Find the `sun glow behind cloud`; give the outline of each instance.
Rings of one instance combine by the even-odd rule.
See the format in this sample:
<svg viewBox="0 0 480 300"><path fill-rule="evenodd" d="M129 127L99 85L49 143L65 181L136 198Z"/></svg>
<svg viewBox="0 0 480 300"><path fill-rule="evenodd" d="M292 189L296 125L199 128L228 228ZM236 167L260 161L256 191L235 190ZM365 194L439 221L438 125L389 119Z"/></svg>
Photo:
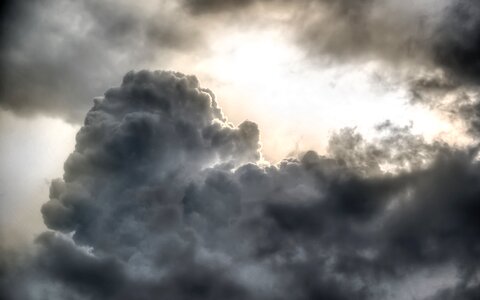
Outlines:
<svg viewBox="0 0 480 300"><path fill-rule="evenodd" d="M44 117L39 117L31 119L25 119L15 116L8 112L0 111L0 163L2 167L0 171L0 205L0 234L5 236L4 242L15 243L29 240L44 229L43 221L39 213L40 207L48 197L48 193L50 182L53 178L61 177L63 172L63 162L74 149L75 139L75 134L80 127L73 126L59 119ZM22 156L22 161L15 159Z"/></svg>
<svg viewBox="0 0 480 300"><path fill-rule="evenodd" d="M382 67L380 63L374 61L364 64L331 65L326 63L314 65L306 58L304 53L287 40L285 30L243 31L236 28L219 34L220 38L212 39L209 55L202 59L176 61L171 68L198 75L203 86L213 89L228 118L237 124L246 119L256 120L264 134L262 142L265 157L271 161L277 161L293 152L314 149L323 153L326 149L329 136L334 131L344 127L354 127L368 138L374 135L373 127L387 119L400 126L412 125L412 132L424 135L428 140L440 136L450 142L461 142L457 135L461 130L457 124L453 124L437 113L419 105L415 106L410 104L407 86L393 86L379 80L378 72Z"/></svg>

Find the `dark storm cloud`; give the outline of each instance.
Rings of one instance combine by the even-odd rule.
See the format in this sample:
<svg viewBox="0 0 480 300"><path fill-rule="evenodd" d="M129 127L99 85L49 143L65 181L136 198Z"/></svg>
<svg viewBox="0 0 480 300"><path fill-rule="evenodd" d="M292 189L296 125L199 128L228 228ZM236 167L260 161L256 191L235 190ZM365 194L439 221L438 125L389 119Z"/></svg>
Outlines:
<svg viewBox="0 0 480 300"><path fill-rule="evenodd" d="M478 1L462 0L453 3L445 18L440 26L433 42L433 53L435 61L449 72L464 80L471 81L478 83L480 74L480 4Z"/></svg>
<svg viewBox="0 0 480 300"><path fill-rule="evenodd" d="M125 75L121 86L108 90L89 112L79 133L75 150L66 161L64 178L52 182L49 201L41 208L45 222L52 231L42 234L37 240L36 251L21 263L2 262L1 292L10 299L64 299L66 295L74 299L226 299L382 299L390 297L399 283L424 271L449 266L458 278L439 289L424 285L427 292L417 297L465 299L478 293L478 265L480 225L477 217L480 213L480 165L476 157L478 149L455 149L443 144L430 144L409 132L410 127L397 127L386 121L377 128L383 136L374 144L369 143L349 128L331 138L329 158L310 151L297 158L286 159L276 166L261 164L260 159L259 132L255 123L247 121L236 128L226 121L211 91L200 87L197 78L178 73L142 71ZM383 165L400 165L390 173L381 170Z"/></svg>
<svg viewBox="0 0 480 300"><path fill-rule="evenodd" d="M147 9L136 6L133 2L88 0L78 1L62 0L22 1L3 2L0 36L0 104L2 108L24 115L41 114L61 117L71 122L80 122L91 104L89 99L102 94L104 87L113 85L120 74L132 69L139 68L159 57L168 56L168 51L188 51L202 45L202 34L180 13L165 3L160 3Z"/></svg>

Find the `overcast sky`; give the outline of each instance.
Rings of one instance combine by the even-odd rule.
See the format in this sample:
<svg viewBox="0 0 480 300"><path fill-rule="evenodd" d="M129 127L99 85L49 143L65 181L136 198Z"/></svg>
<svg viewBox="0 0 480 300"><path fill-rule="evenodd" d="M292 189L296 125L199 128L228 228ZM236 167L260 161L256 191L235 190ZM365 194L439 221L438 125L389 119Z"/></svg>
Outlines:
<svg viewBox="0 0 480 300"><path fill-rule="evenodd" d="M480 132L480 2L473 0L156 0L19 0L0 3L0 298L11 299L378 299L476 299L480 297L479 257L480 245L480 168L478 151Z"/></svg>

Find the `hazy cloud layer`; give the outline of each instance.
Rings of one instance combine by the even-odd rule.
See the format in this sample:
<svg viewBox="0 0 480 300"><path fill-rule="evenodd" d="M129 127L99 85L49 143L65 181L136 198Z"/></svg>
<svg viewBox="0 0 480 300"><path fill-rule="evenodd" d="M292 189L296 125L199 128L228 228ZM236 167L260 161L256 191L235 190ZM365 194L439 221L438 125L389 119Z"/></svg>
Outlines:
<svg viewBox="0 0 480 300"><path fill-rule="evenodd" d="M144 1L139 2L86 0L78 1L63 0L59 1L45 0L32 2L22 1L5 1L2 8L0 59L0 106L24 115L38 113L59 116L73 122L79 122L90 105L89 99L102 94L104 87L113 85L117 77L129 70L149 67L153 62L167 61L172 53L185 53L195 57L199 51L208 50L208 39L216 39L215 30L228 26L266 28L273 26L284 28L287 35L315 61L337 64L379 61L383 64L382 76L399 77L400 84L409 84L410 80L438 74L469 88L477 84L478 68L479 4L474 0L444 1L425 0L421 1L372 0L350 1L310 0L292 1L274 0L218 1L214 0Z"/></svg>
<svg viewBox="0 0 480 300"><path fill-rule="evenodd" d="M378 71L380 77L394 78L395 88L406 86L412 91L412 100L418 103L418 96L424 96L421 103L437 109L443 98L438 93L448 87L450 96L462 98L466 89L471 93L478 92L479 69L480 3L474 0L440 1L425 0L421 1L371 0L352 1L306 0L293 2L278 0L225 1L183 0L185 7L194 15L209 14L210 18L223 14L239 15L244 14L255 20L258 15L267 16L269 11L283 15L281 23L290 30L292 39L314 61L333 65L352 64L364 64L372 61L379 62L381 66ZM458 101L449 104L450 113L460 110ZM456 118L463 118L462 114L456 114ZM476 96L470 99L477 104Z"/></svg>
<svg viewBox="0 0 480 300"><path fill-rule="evenodd" d="M389 0L385 1L371 0L350 1L346 0L337 1L323 0L305 0L292 2L277 0L225 1L183 0L184 5L193 15L209 13L211 18L221 13L228 14L238 14L243 11L256 21L259 12L278 11L283 12L285 22L293 31L295 40L313 56L328 57L338 63L356 61L381 60L399 63L416 61L420 59L425 60L430 50L432 37L441 36L435 31L440 31L439 25L450 21L444 18L445 12L456 8L448 6L446 1L435 2L435 6L432 1L401 1ZM452 30L458 33L463 29L461 25ZM441 41L447 38L439 37Z"/></svg>
<svg viewBox="0 0 480 300"><path fill-rule="evenodd" d="M145 67L156 59L168 56L169 51L174 50L178 52L189 51L202 45L202 33L167 1L149 5L129 1L65 0L55 1L51 0L31 1L19 1L7 1L3 5L0 26L0 105L4 108L23 115L42 114L61 117L71 122L79 123L90 106L92 97L101 95L106 87L114 84L120 75L132 69Z"/></svg>
<svg viewBox="0 0 480 300"><path fill-rule="evenodd" d="M480 290L478 279L480 192L480 165L476 157L478 149L453 149L443 144L430 144L409 133L409 127L399 128L387 122L377 127L384 135L378 145L369 144L351 130L345 130L330 140L330 157L322 157L311 150L297 159L286 159L276 166L261 163L258 128L255 123L247 121L236 127L227 123L211 92L200 87L196 78L178 73L142 71L125 75L121 86L107 91L104 98L95 102L77 136L76 148L65 163L65 177L52 182L49 201L41 208L45 222L52 231L42 234L33 253L25 258L2 255L0 292L8 299L76 299L261 299L374 299L397 298L403 294L402 282L416 276L423 280L422 289L415 291L417 299L475 299ZM444 270L451 278L435 288L422 274ZM381 171L382 165L389 164L404 166L391 172Z"/></svg>

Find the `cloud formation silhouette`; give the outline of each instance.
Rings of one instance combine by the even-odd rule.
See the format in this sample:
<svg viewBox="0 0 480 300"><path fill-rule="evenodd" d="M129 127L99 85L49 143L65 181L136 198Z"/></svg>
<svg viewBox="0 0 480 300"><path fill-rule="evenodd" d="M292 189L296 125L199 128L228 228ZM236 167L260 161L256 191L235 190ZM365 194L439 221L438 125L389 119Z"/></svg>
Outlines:
<svg viewBox="0 0 480 300"><path fill-rule="evenodd" d="M289 158L274 166L261 161L258 127L248 120L236 127L228 123L216 103L212 92L200 86L197 78L179 73L139 71L126 74L120 87L109 89L87 114L84 125L78 133L75 150L66 161L64 178L52 182L49 201L41 208L45 222L51 230L38 237L35 252L14 264L7 254L2 256L0 291L5 299L109 299L301 299L380 299L397 297L404 281L417 276L424 281L423 292L416 295L420 299L475 299L480 290L478 279L480 192L480 166L476 157L478 148L453 148L444 144L429 144L409 133L407 128L397 128L387 122L377 128L387 132L380 146L370 145L349 129L332 138L330 156L321 156L311 150L297 158ZM453 275L438 288L429 285L424 273L439 271ZM405 166L391 172L380 171L382 164L404 162ZM399 155L403 145L415 152Z"/></svg>

